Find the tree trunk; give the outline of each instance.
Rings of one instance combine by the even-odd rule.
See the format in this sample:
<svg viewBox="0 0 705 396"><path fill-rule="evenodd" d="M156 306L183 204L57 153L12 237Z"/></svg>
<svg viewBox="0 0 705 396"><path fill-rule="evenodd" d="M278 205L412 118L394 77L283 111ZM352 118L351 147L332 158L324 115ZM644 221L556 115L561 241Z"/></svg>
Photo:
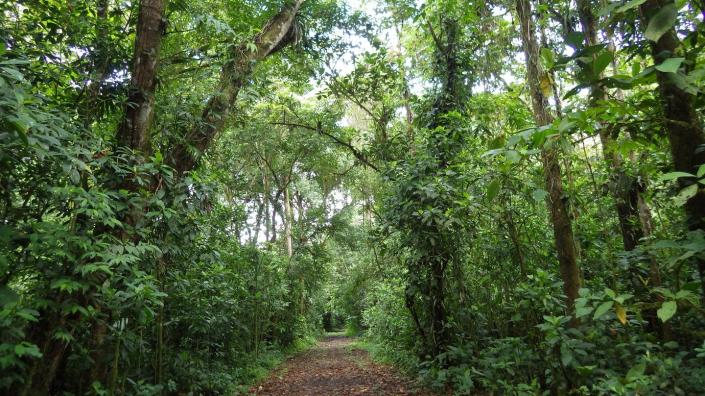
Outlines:
<svg viewBox="0 0 705 396"><path fill-rule="evenodd" d="M662 104L662 109L665 120L664 128L670 144L671 154L675 170L695 174L699 166L705 163L705 135L693 103L693 96L680 88L674 79L672 73L657 72L658 89ZM686 202L685 207L687 227L690 231L699 230L705 231L705 190L698 187L698 192ZM652 56L656 65L665 60L678 55L681 43L673 27L655 42L651 42ZM675 6L674 1L670 0L649 0L639 7L644 17L644 25L647 26L652 17L665 6ZM705 299L705 261L701 258L696 258L703 295ZM679 178L680 187L685 188L697 182L690 178Z"/></svg>
<svg viewBox="0 0 705 396"><path fill-rule="evenodd" d="M208 148L219 132L223 129L240 90L251 76L255 64L290 44L297 42L301 36L295 21L296 14L304 0L295 0L267 22L259 34L252 38L257 50L252 51L245 43L239 46L233 51L234 58L223 66L220 76L220 80L215 92L203 109L200 122L187 132L182 142L173 149L170 158L171 165L181 174L191 170L196 166L199 156Z"/></svg>
<svg viewBox="0 0 705 396"><path fill-rule="evenodd" d="M561 275L563 282L563 289L567 299L568 311L572 313L581 283L580 272L576 257L576 250L571 221L565 200L562 184L561 170L558 159L558 149L548 141L541 151L546 188L548 192L548 202ZM548 98L541 88L542 81L548 81L546 74L539 66L539 50L533 25L531 21L531 5L529 0L516 0L516 8L519 19L527 69L527 77L531 95L535 121L538 127L552 123L554 119L550 112Z"/></svg>
<svg viewBox="0 0 705 396"><path fill-rule="evenodd" d="M628 251L633 250L644 235L639 223L639 210L638 206L639 194L638 184L635 178L628 175L624 170L622 157L614 149L613 144L619 132L614 126L607 125L599 130L599 134L604 158L609 169L614 170L610 178L613 182L612 194L614 199L624 247ZM580 21L585 39L585 43L587 47L598 45L596 24L596 20L591 7L591 0L578 0L577 3ZM599 101L607 99L606 90L597 82L592 82L591 87L591 95L590 106L595 107ZM602 74L595 77L602 78Z"/></svg>
<svg viewBox="0 0 705 396"><path fill-rule="evenodd" d="M291 199L288 186L287 186L284 191L285 220L285 232L286 242L287 254L290 259L293 257L293 243L292 230L293 216L291 203Z"/></svg>
<svg viewBox="0 0 705 396"><path fill-rule="evenodd" d="M148 155L150 151L150 144L148 131L154 114L154 95L157 82L156 75L161 42L166 24L165 18L166 0L141 0L135 40L133 67L128 97L125 106L125 115L120 125L117 135L117 142L121 146L140 151L143 155Z"/></svg>

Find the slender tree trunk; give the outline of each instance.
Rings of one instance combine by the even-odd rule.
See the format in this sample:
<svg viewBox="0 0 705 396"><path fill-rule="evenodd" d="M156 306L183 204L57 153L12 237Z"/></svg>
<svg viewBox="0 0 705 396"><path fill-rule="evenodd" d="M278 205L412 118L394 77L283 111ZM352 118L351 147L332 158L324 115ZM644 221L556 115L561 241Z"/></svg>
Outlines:
<svg viewBox="0 0 705 396"><path fill-rule="evenodd" d="M293 242L292 238L293 214L292 210L291 199L288 186L284 190L285 220L285 232L286 242L287 254L290 259L293 257Z"/></svg>
<svg viewBox="0 0 705 396"><path fill-rule="evenodd" d="M270 209L270 201L269 197L270 193L269 179L267 171L264 167L262 168L263 174L263 197L262 199L264 210L265 227L264 238L265 242L269 240L270 230L271 226Z"/></svg>
<svg viewBox="0 0 705 396"><path fill-rule="evenodd" d="M506 221L509 235L513 245L515 253L514 255L518 265L519 265L521 276L522 274L522 279L525 279L528 272L526 267L526 263L522 249L518 231L516 227L512 213L511 207L507 203L506 216Z"/></svg>
<svg viewBox="0 0 705 396"><path fill-rule="evenodd" d="M557 147L549 141L543 147L541 155L542 159L549 206L561 276L563 281L563 289L568 299L567 303L569 312L573 313L574 301L578 296L578 292L581 283L580 270L577 263L576 252L571 220L569 216L563 190ZM521 32L527 67L527 77L531 95L535 121L538 127L552 123L554 119L550 112L548 98L541 88L541 83L549 80L539 63L539 50L531 17L531 5L529 0L516 0L516 7L521 27Z"/></svg>
<svg viewBox="0 0 705 396"><path fill-rule="evenodd" d="M664 129L669 141L673 163L675 170L695 174L699 166L705 163L705 134L693 103L693 96L679 87L671 73L657 72L658 89L662 104L662 108L665 119ZM681 43L673 27L655 42L651 42L652 56L656 64L660 64L665 60L679 55ZM705 189L698 187L698 192L685 203L686 220L688 230L705 230ZM655 14L664 7L669 6L676 7L673 0L648 0L639 7L644 17L644 26L648 23ZM697 266L700 277L703 295L705 299L705 260L701 258L696 258ZM690 178L679 178L680 188L685 188L698 183Z"/></svg>
<svg viewBox="0 0 705 396"><path fill-rule="evenodd" d="M613 146L619 132L616 127L609 125L599 129L599 133L603 154L608 168L613 171L611 177L613 186L611 190L614 199L625 251L630 251L634 249L643 235L639 222L638 202L639 198L639 189L636 179L628 175L624 169L622 157L615 150ZM598 44L596 24L596 20L592 8L592 2L588 0L577 0L580 21L585 39L586 46L590 47ZM607 99L606 91L597 81L591 84L591 106L597 106L599 101Z"/></svg>
<svg viewBox="0 0 705 396"><path fill-rule="evenodd" d="M407 127L407 139L408 139L412 154L415 150L414 139L413 118L414 120L413 112L411 108L411 93L409 87L404 59L403 46L401 40L401 33L402 35L401 27L397 24L395 24L395 31L398 39L397 42L397 49L399 53L398 63L399 67L402 86L403 104L405 111Z"/></svg>

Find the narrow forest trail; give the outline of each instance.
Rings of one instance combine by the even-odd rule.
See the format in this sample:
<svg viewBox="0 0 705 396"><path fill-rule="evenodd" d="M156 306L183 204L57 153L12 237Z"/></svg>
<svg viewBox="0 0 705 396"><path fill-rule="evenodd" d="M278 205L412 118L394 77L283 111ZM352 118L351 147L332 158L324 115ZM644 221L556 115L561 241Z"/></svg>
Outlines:
<svg viewBox="0 0 705 396"><path fill-rule="evenodd" d="M288 360L263 383L251 389L251 394L260 396L271 395L415 395L432 395L426 391L420 389L412 381L396 372L393 368L372 362L366 351L350 348L354 338L333 335L327 337L309 350L295 356Z"/></svg>

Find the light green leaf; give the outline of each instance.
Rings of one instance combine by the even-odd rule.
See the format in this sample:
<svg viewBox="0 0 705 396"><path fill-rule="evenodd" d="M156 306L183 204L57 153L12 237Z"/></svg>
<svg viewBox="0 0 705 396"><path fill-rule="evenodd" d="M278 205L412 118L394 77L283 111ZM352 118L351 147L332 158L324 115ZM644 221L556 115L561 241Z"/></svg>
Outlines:
<svg viewBox="0 0 705 396"><path fill-rule="evenodd" d="M639 363L631 368L628 372L626 376L627 383L628 382L632 382L643 375L645 371L646 367L644 363Z"/></svg>
<svg viewBox="0 0 705 396"><path fill-rule="evenodd" d="M37 346L33 344L26 342L22 342L22 343L15 345L14 351L17 356L21 357L26 356L30 356L39 358L43 356L42 355Z"/></svg>
<svg viewBox="0 0 705 396"><path fill-rule="evenodd" d="M595 76L599 76L612 61L614 57L612 53L608 51L603 51L593 62L593 71Z"/></svg>
<svg viewBox="0 0 705 396"><path fill-rule="evenodd" d="M540 51L540 55L543 65L546 69L552 69L555 64L554 56L552 51L548 48L543 47Z"/></svg>
<svg viewBox="0 0 705 396"><path fill-rule="evenodd" d="M592 310L592 308L590 307L576 307L576 312L575 314L576 318L580 318L589 314Z"/></svg>
<svg viewBox="0 0 705 396"><path fill-rule="evenodd" d="M511 163L517 163L521 160L521 156L520 155L517 151L513 150L508 150L506 151L505 152L505 156L507 160Z"/></svg>
<svg viewBox="0 0 705 396"><path fill-rule="evenodd" d="M540 202L544 200L548 194L548 192L542 189L537 189L533 191L532 194L533 199L537 201L538 202Z"/></svg>
<svg viewBox="0 0 705 396"><path fill-rule="evenodd" d="M705 176L705 164L703 165L701 165L698 170L696 176L699 178Z"/></svg>
<svg viewBox="0 0 705 396"><path fill-rule="evenodd" d="M627 3L620 7L615 10L616 13L621 13L637 7L644 3L647 0L632 0L627 2Z"/></svg>
<svg viewBox="0 0 705 396"><path fill-rule="evenodd" d="M648 25L644 34L647 39L656 42L670 29L676 24L678 12L674 4L668 4L661 8L649 21Z"/></svg>
<svg viewBox="0 0 705 396"><path fill-rule="evenodd" d="M598 319L607 312L611 309L614 303L613 301L608 301L599 305L595 311L593 318L594 320Z"/></svg>
<svg viewBox="0 0 705 396"><path fill-rule="evenodd" d="M660 64L654 67L658 70L665 73L676 73L679 69L681 65L685 58L679 57L681 58L671 58L667 59Z"/></svg>
<svg viewBox="0 0 705 396"><path fill-rule="evenodd" d="M657 316L664 322L668 321L675 314L677 310L677 303L674 301L667 301L662 304L661 308L659 308L657 312Z"/></svg>
<svg viewBox="0 0 705 396"><path fill-rule="evenodd" d="M662 175L659 179L659 180L664 181L674 180L675 179L685 177L695 177L695 175L685 172L672 172Z"/></svg>
<svg viewBox="0 0 705 396"><path fill-rule="evenodd" d="M686 187L681 190L675 198L676 204L680 206L684 205L688 200L697 194L699 188L697 184L693 184Z"/></svg>

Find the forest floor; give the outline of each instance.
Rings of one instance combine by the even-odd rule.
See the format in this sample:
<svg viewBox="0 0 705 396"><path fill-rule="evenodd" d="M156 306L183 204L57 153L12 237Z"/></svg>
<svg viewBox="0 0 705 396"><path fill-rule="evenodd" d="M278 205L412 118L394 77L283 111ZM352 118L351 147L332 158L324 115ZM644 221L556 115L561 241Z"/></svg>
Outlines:
<svg viewBox="0 0 705 396"><path fill-rule="evenodd" d="M361 395L406 395L431 396L432 394L419 388L413 381L400 374L392 367L375 363L370 358L367 352L352 347L354 339L340 335L329 335L312 348L289 359L265 381L251 389L251 394L261 396L270 395L315 396L322 395L338 396Z"/></svg>

